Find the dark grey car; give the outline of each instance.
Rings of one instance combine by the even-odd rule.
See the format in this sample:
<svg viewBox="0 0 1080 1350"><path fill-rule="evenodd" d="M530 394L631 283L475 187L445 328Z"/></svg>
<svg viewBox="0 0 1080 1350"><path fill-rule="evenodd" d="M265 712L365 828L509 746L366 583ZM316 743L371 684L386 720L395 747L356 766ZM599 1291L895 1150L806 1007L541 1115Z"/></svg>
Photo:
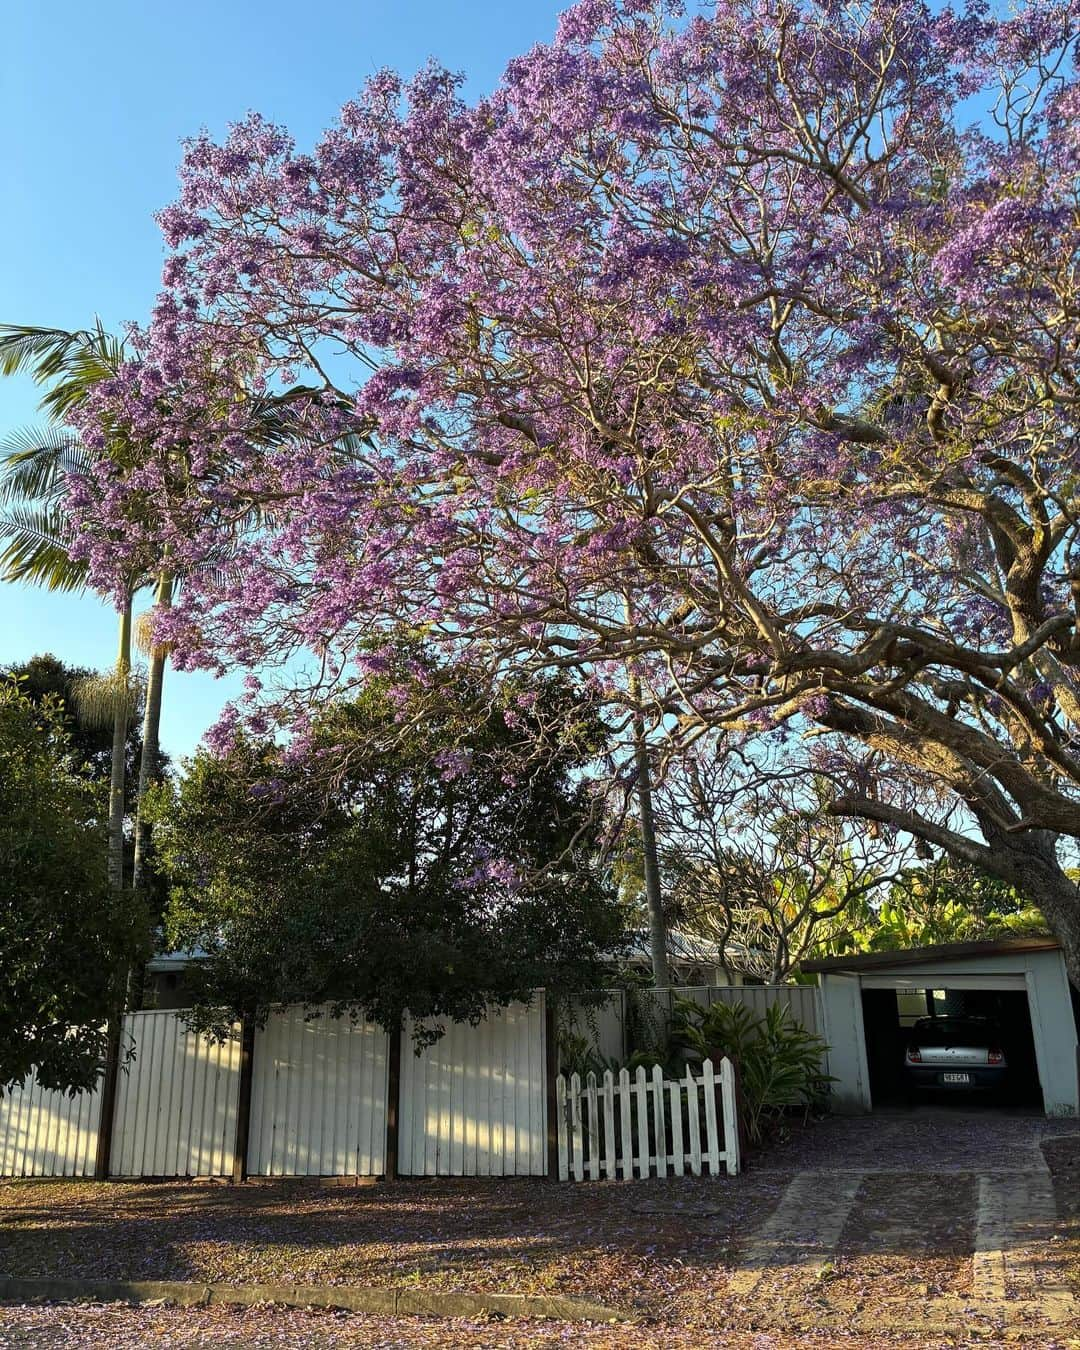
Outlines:
<svg viewBox="0 0 1080 1350"><path fill-rule="evenodd" d="M909 1030L904 1062L904 1075L909 1090L928 1089L948 1091L1003 1090L1008 1079L1008 1064L1002 1045L1001 1029L998 1023L987 1017L957 1015L918 1019Z"/></svg>

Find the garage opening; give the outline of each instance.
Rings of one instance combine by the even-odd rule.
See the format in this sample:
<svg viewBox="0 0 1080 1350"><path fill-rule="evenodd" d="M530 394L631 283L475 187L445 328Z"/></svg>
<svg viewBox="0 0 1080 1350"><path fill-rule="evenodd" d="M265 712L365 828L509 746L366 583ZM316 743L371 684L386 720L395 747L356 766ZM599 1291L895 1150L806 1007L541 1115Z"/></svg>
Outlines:
<svg viewBox="0 0 1080 1350"><path fill-rule="evenodd" d="M1043 1110L1027 990L932 987L864 987L861 994L872 1109L895 1109L929 1104L974 1109L982 1107ZM985 1041L985 1055L967 1053L978 1050Z"/></svg>

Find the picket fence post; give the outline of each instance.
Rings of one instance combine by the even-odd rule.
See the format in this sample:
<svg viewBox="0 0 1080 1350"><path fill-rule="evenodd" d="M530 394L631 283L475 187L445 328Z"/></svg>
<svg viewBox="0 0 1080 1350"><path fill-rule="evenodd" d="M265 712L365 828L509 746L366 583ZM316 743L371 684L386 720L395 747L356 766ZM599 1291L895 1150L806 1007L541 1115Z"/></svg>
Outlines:
<svg viewBox="0 0 1080 1350"><path fill-rule="evenodd" d="M671 1157L672 1169L675 1176L684 1176L684 1158L681 1101L682 1093L682 1084L676 1080L670 1080L669 1091L671 1111Z"/></svg>
<svg viewBox="0 0 1080 1350"><path fill-rule="evenodd" d="M691 1171L694 1176L701 1177L702 1165L698 1087L698 1082L691 1067L687 1066L686 1081L688 1100L688 1121Z"/></svg>
<svg viewBox="0 0 1080 1350"><path fill-rule="evenodd" d="M717 1098L717 1085L713 1065L709 1059L704 1059L703 1064L703 1085L707 1142L707 1159L710 1175L714 1176L718 1173L720 1156L719 1137L716 1108Z"/></svg>
<svg viewBox="0 0 1080 1350"><path fill-rule="evenodd" d="M622 1176L624 1180L632 1180L634 1173L632 1134L631 1082L628 1069L624 1067L619 1071L619 1088Z"/></svg>
<svg viewBox="0 0 1080 1350"><path fill-rule="evenodd" d="M646 1075L644 1067L639 1065L635 1077L638 1132L637 1165L638 1178L647 1179L650 1175L650 1155Z"/></svg>
<svg viewBox="0 0 1080 1350"><path fill-rule="evenodd" d="M725 1144L725 1161L728 1175L737 1175L740 1170L740 1134L737 1116L737 1105L734 1068L731 1060L725 1057L721 1062L721 1091Z"/></svg>
<svg viewBox="0 0 1080 1350"><path fill-rule="evenodd" d="M567 1118L567 1084L563 1075L559 1074L556 1079L556 1108L558 1139L558 1180L563 1181L569 1180L569 1160Z"/></svg>
<svg viewBox="0 0 1080 1350"><path fill-rule="evenodd" d="M588 1110L588 1165L587 1170L590 1181L598 1179L600 1174L600 1154L597 1085L596 1073L590 1070L586 1079L586 1095Z"/></svg>
<svg viewBox="0 0 1080 1350"><path fill-rule="evenodd" d="M570 1079L571 1107L571 1119L570 1123L573 1166L574 1180L580 1181L584 1179L583 1158L583 1141L580 1076L575 1072Z"/></svg>
<svg viewBox="0 0 1080 1350"><path fill-rule="evenodd" d="M603 1081L604 1142L604 1174L607 1179L615 1179L617 1175L617 1157L615 1147L614 1112L615 1108L614 1085L612 1072L609 1068L604 1074Z"/></svg>
<svg viewBox="0 0 1080 1350"><path fill-rule="evenodd" d="M655 1156L656 1174L660 1179L667 1176L667 1145L665 1119L665 1097L663 1072L659 1064L653 1066L652 1083L652 1091L654 1110Z"/></svg>

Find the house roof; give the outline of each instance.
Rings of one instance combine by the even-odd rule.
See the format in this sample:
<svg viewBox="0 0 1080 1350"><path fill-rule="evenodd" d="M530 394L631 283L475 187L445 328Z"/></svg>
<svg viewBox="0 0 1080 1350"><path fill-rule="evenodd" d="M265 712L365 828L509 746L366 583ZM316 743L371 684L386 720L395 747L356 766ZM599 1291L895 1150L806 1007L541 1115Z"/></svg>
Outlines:
<svg viewBox="0 0 1080 1350"><path fill-rule="evenodd" d="M1030 936L934 945L900 950L860 953L803 961L799 968L806 973L823 973L877 969L942 962L946 963L985 956L1019 954L1060 949L1060 944L1052 937Z"/></svg>
<svg viewBox="0 0 1080 1350"><path fill-rule="evenodd" d="M667 956L672 960L710 964L718 964L720 960L719 948L716 943L681 930L671 928L666 935ZM648 957L650 949L650 935L648 929L634 929L628 933L628 947L634 956Z"/></svg>

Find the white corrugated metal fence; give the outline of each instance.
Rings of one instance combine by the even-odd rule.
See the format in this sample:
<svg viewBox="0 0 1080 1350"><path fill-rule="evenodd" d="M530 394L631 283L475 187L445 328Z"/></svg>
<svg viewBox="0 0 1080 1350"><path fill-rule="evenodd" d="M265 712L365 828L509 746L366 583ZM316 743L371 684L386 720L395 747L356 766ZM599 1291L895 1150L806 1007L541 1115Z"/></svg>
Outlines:
<svg viewBox="0 0 1080 1350"><path fill-rule="evenodd" d="M299 1007L276 1011L255 1037L248 1160L250 1174L272 1176L303 1175L380 1175L385 1171L388 1074L388 1036L374 1023L331 1017L327 1010L312 1019Z"/></svg>
<svg viewBox="0 0 1080 1350"><path fill-rule="evenodd" d="M230 1040L216 1044L187 1029L177 1012L153 1011L125 1015L111 1154L111 1175L126 1177L229 1175L233 1169L240 1070L240 1028L235 1026ZM125 1062L123 1057L133 1048L135 1056Z"/></svg>
<svg viewBox="0 0 1080 1350"><path fill-rule="evenodd" d="M398 1089L397 1171L402 1175L459 1176L544 1176L548 1169L548 1066L544 993L539 990L531 1003L492 1009L479 1024L448 1023L440 1040L415 1055L412 1020L403 1026ZM382 1175L387 1171L391 1040L376 1024L291 1008L277 1011L253 1037L246 1163L251 1175ZM126 1015L111 1138L111 1176L231 1176L238 1165L237 1140L243 1055L239 1025L224 1043L211 1042L187 1029L178 1011L149 1011ZM99 1133L100 1091L73 1097L41 1090L32 1079L0 1096L0 1176L92 1176ZM817 989L786 986L779 988L703 988L639 993L649 1018L663 1024L675 992L705 1001L739 1001L759 1010L782 998L799 1021L816 1030L820 1024ZM610 1022L611 1058L617 1057L623 1034L621 1011L611 1002L598 1011Z"/></svg>
<svg viewBox="0 0 1080 1350"><path fill-rule="evenodd" d="M100 1120L101 1094L98 1090L71 1095L42 1088L33 1074L21 1084L5 1090L0 1097L0 1177L85 1177L94 1174Z"/></svg>
<svg viewBox="0 0 1080 1350"><path fill-rule="evenodd" d="M528 1006L519 1003L491 1010L479 1024L449 1023L444 1036L417 1056L413 1050L411 1019L405 1025L401 1062L399 1170L402 1175L472 1176L545 1175L547 1170L545 1028L545 999L541 991Z"/></svg>

